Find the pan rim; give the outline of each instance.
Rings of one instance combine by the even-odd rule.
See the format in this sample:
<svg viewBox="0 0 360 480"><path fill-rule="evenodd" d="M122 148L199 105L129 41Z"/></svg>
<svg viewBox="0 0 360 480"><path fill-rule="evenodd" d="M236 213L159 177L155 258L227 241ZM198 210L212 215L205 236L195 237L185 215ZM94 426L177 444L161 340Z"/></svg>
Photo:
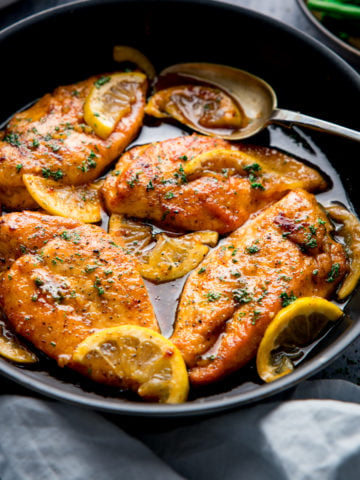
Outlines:
<svg viewBox="0 0 360 480"><path fill-rule="evenodd" d="M360 335L360 324L355 324L347 329L345 333L332 344L316 355L307 363L299 366L292 374L277 381L242 393L236 393L229 391L221 394L221 398L205 397L199 400L178 405L168 405L128 402L113 398L92 398L87 392L83 391L76 393L65 391L59 386L50 385L41 379L35 379L19 367L0 358L0 371L3 375L36 392L58 400L108 413L135 416L162 417L177 417L197 415L204 415L258 402L292 387L318 372L331 363ZM178 3L204 5L246 16L281 30L316 49L346 75L360 94L360 75L339 56L324 45L301 31L270 17L246 8L212 0L168 0L160 3ZM70 3L53 7L32 15L5 28L0 31L0 44L6 38L30 25L39 23L59 13L65 14L72 11L113 4L140 3L151 4L160 2L156 0L77 0Z"/></svg>

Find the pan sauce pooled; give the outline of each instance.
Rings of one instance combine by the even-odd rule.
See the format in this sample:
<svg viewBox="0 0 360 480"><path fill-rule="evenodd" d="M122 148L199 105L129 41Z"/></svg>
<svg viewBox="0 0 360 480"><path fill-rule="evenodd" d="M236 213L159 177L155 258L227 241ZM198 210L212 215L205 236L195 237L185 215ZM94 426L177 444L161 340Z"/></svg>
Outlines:
<svg viewBox="0 0 360 480"><path fill-rule="evenodd" d="M345 274L347 269L344 248L330 238L331 227L311 192L322 192L328 187L325 178L316 170L289 156L270 148L233 144L217 138L190 135L132 148L121 156L114 170L106 177L102 191L107 209L110 213L110 236L98 229L69 219L28 212L6 215L0 223L0 255L3 265L1 302L14 329L59 363L87 374L88 361L83 354L88 348L92 355L113 337L113 325L136 324L130 338L125 331L121 340L114 343L112 352L129 342L141 343L150 334L136 329L137 324L157 331L158 298L173 311L186 274L191 271L180 299L172 342L156 339L158 351L165 355L156 365L157 354L150 355L155 367L143 371L161 372L161 386L151 378L132 377L121 381L130 350L123 356L116 354L111 367L88 375L97 381L133 389L141 395L141 381L146 382L144 398L156 401L184 401L187 393L186 373L178 358L184 355L193 385L211 383L236 370L253 358L266 326L285 302L304 295L330 296ZM224 92L199 86L175 87L151 98L146 108L147 113L160 117L184 115L208 127L219 128L237 127L247 122L243 113ZM41 172L17 167L18 180L2 198L6 205L17 208L31 201L21 181L21 174ZM54 177L52 168L45 166L50 172L49 182L34 189L34 178L28 177L29 191L35 199L42 197L43 209L52 183L63 179ZM16 144L15 130L9 130L0 147L7 143L22 155L29 153L32 159L36 148ZM166 309L158 320L162 331L170 331L173 315ZM49 211L59 212L59 198L68 198L60 192L57 198L49 193ZM114 154L112 142L108 145L93 132L87 132L93 139ZM144 85L134 127L139 128L142 116ZM70 200L62 215L78 215ZM149 298L139 275L163 286L148 284ZM176 378L181 378L182 391L171 393ZM68 87L60 87L56 92L65 92L65 100L73 96ZM175 353L176 362L166 362L168 348ZM231 234L211 251L218 239L218 234ZM100 169L89 169L92 180L98 176ZM156 226L138 224L139 220L155 222ZM27 119L28 111L15 118ZM294 224L303 226L303 231L293 229ZM74 95L84 103L87 96ZM0 170L0 193L4 175ZM100 89L109 82L103 78ZM82 195L82 185L76 195ZM109 155L102 166L110 161Z"/></svg>
<svg viewBox="0 0 360 480"><path fill-rule="evenodd" d="M222 132L241 129L247 122L246 117L240 108L229 95L219 89L198 85L181 85L162 90L153 95L148 102L144 112L158 118L173 118L191 128L200 129L216 134Z"/></svg>

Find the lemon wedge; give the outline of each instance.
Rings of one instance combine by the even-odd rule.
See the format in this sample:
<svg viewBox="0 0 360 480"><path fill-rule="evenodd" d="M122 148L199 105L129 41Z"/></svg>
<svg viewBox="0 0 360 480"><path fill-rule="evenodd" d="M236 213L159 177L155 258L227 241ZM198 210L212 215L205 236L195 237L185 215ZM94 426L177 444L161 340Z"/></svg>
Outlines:
<svg viewBox="0 0 360 480"><path fill-rule="evenodd" d="M327 324L335 321L342 316L343 313L341 309L329 301L319 297L304 297L298 299L288 306L280 310L268 327L260 344L257 354L256 362L258 374L264 381L268 383L292 372L294 368L293 361L301 356L301 348L311 344L319 335Z"/></svg>
<svg viewBox="0 0 360 480"><path fill-rule="evenodd" d="M148 58L142 53L138 50L132 47L126 46L115 46L113 50L113 57L116 62L129 62L133 63L141 70L145 73L150 80L154 79L156 75L156 72L154 67Z"/></svg>
<svg viewBox="0 0 360 480"><path fill-rule="evenodd" d="M38 361L37 356L23 345L12 333L5 329L0 321L0 356L17 363L21 363L25 364L34 363Z"/></svg>
<svg viewBox="0 0 360 480"><path fill-rule="evenodd" d="M178 86L167 88L156 93L149 99L145 109L146 113L157 118L164 118L171 117L191 128L196 128L209 132L213 129L223 128L228 129L238 129L244 126L247 122L246 118L241 109L228 94L216 88L199 85L178 85Z"/></svg>
<svg viewBox="0 0 360 480"><path fill-rule="evenodd" d="M171 237L165 234L161 234L157 235L157 242L154 248L143 254L138 270L143 277L156 283L160 283L174 280L183 276L198 266L209 251L209 246L215 246L218 240L218 233L210 231L202 231L188 234L177 237Z"/></svg>
<svg viewBox="0 0 360 480"><path fill-rule="evenodd" d="M151 226L125 218L124 215L112 214L109 221L109 233L119 244L124 246L127 250L136 255L152 242L153 239Z"/></svg>
<svg viewBox="0 0 360 480"><path fill-rule="evenodd" d="M260 160L253 156L245 152L221 148L217 148L198 155L194 157L184 165L183 169L188 180L194 180L199 177L204 175L208 175L212 172L221 172L226 169L228 176L236 174L251 178L251 176L258 178L258 181L263 181L265 177L272 174L281 175L283 183L285 181L289 189L301 188L305 183L288 174L283 171L283 166L273 165L271 168Z"/></svg>
<svg viewBox="0 0 360 480"><path fill-rule="evenodd" d="M150 329L134 325L123 325L117 327L104 329L92 334L79 344L72 356L72 363L75 368L96 381L127 389L134 391L144 399L150 401L164 403L180 403L186 400L189 388L188 376L185 364L180 351L167 339L160 334Z"/></svg>
<svg viewBox="0 0 360 480"><path fill-rule="evenodd" d="M99 136L104 139L108 138L115 128L117 124L122 118L130 113L132 106L136 100L136 90L145 88L146 84L146 77L143 73L135 72L130 73L117 73L107 76L100 77L94 84L87 97L84 104L84 119L87 124L92 127L95 133Z"/></svg>
<svg viewBox="0 0 360 480"><path fill-rule="evenodd" d="M50 214L66 217L86 223L94 223L101 221L101 205L99 197L98 188L96 185L84 185L78 186L64 185L52 180L29 174L23 174L23 181L30 195L37 203L41 207Z"/></svg>
<svg viewBox="0 0 360 480"><path fill-rule="evenodd" d="M355 289L360 277L360 222L356 216L340 205L336 205L326 208L326 210L331 219L335 221L343 224L343 225L338 232L345 240L350 261L350 270L339 290L337 294L338 298L341 300L348 296Z"/></svg>

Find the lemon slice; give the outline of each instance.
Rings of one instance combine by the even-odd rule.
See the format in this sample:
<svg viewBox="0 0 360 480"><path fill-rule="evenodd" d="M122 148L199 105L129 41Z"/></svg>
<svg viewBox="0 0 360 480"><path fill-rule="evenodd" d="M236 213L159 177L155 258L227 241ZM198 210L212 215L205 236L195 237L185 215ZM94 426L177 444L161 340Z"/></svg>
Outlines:
<svg viewBox="0 0 360 480"><path fill-rule="evenodd" d="M153 249L143 255L142 262L137 269L143 277L156 283L160 283L174 280L183 276L198 266L210 249L206 244L213 246L217 244L218 238L217 232L205 231L183 235L178 237L170 237L165 234L161 234L157 235L157 243Z"/></svg>
<svg viewBox="0 0 360 480"><path fill-rule="evenodd" d="M221 172L225 170L229 176L236 174L247 177L258 183L263 175L267 176L272 174L281 175L282 182L286 182L289 189L302 188L305 182L294 177L295 176L287 175L283 170L283 165L274 165L271 167L263 163L256 157L245 152L228 149L219 148L205 152L194 157L189 161L184 164L183 169L188 180L194 180L198 177L214 172Z"/></svg>
<svg viewBox="0 0 360 480"><path fill-rule="evenodd" d="M25 347L12 333L5 329L0 321L0 356L17 363L22 363L26 364L38 362L38 359L36 355Z"/></svg>
<svg viewBox="0 0 360 480"><path fill-rule="evenodd" d="M271 382L279 378L292 372L294 368L293 361L301 356L300 348L309 345L316 339L327 324L340 318L343 313L341 309L332 303L320 297L304 297L298 299L293 303L279 311L268 327L258 349L256 361L257 369L259 376L266 382Z"/></svg>
<svg viewBox="0 0 360 480"><path fill-rule="evenodd" d="M84 104L84 119L87 124L92 127L97 135L104 139L108 138L115 128L117 124L122 118L130 113L132 106L136 100L136 91L140 88L144 88L146 81L146 75L137 72L131 73L118 73L107 76L100 77L95 83L87 97Z"/></svg>
<svg viewBox="0 0 360 480"><path fill-rule="evenodd" d="M238 129L244 126L247 122L246 118L241 109L230 96L217 88L199 85L178 85L178 86L167 88L156 93L150 98L144 111L148 114L158 118L164 118L171 117L191 128L197 128L208 133L219 128L230 129Z"/></svg>
<svg viewBox="0 0 360 480"><path fill-rule="evenodd" d="M142 53L138 50L132 47L126 46L115 46L113 50L113 57L116 62L129 62L133 63L141 70L145 73L150 80L154 79L156 75L156 72L154 67L148 58Z"/></svg>
<svg viewBox="0 0 360 480"><path fill-rule="evenodd" d="M344 238L346 244L350 262L350 271L337 294L338 298L341 300L348 296L353 291L359 280L360 276L360 223L357 217L342 206L334 205L326 209L327 212L332 219L343 224L338 233Z"/></svg>
<svg viewBox="0 0 360 480"><path fill-rule="evenodd" d="M124 325L116 327L104 329L92 334L80 343L73 354L72 360L73 366L96 381L131 390L136 392L145 400L163 403L180 403L186 400L189 388L188 376L185 364L180 351L167 339L160 334L147 328L131 325Z"/></svg>
<svg viewBox="0 0 360 480"><path fill-rule="evenodd" d="M55 181L30 174L23 174L23 180L28 191L37 204L50 214L71 218L86 223L92 223L101 221L101 205L97 186L87 185L78 186L62 185Z"/></svg>
<svg viewBox="0 0 360 480"><path fill-rule="evenodd" d="M125 218L123 215L114 214L110 216L109 227L109 234L117 241L129 251L134 254L138 254L142 250L151 243L153 239L151 226Z"/></svg>

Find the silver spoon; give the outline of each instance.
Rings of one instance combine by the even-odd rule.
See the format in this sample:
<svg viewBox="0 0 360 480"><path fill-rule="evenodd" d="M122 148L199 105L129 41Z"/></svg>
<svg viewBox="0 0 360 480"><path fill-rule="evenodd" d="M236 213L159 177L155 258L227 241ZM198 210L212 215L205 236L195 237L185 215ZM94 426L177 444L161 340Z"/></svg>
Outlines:
<svg viewBox="0 0 360 480"><path fill-rule="evenodd" d="M243 128L230 132L223 133L205 129L198 125L191 125L193 129L207 135L215 135L230 140L238 140L247 138L257 133L272 122L283 124L295 124L338 135L360 142L360 132L345 127L296 112L277 108L277 97L271 86L260 78L245 71L228 66L205 63L185 63L171 66L161 72L160 77L164 77L175 74L180 77L185 77L216 86L230 95L241 107L249 121Z"/></svg>

